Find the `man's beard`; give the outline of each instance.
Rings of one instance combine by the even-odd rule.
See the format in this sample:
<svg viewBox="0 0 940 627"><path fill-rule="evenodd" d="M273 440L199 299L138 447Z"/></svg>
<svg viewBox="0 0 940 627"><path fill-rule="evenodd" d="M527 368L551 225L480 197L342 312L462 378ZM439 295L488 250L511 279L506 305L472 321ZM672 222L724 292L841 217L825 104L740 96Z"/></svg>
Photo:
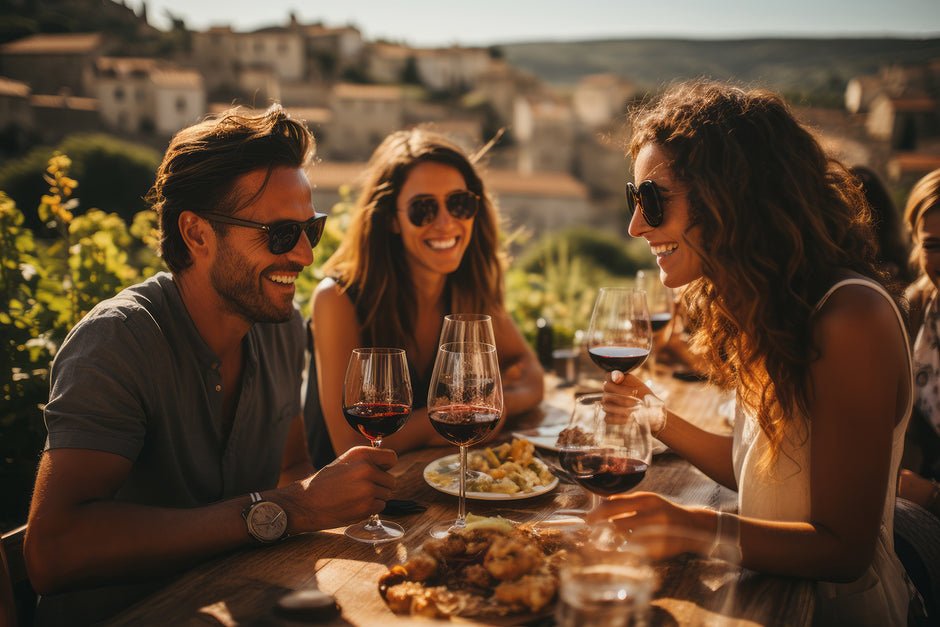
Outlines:
<svg viewBox="0 0 940 627"><path fill-rule="evenodd" d="M219 253L210 270L210 279L212 287L222 299L227 310L244 318L250 322L275 323L285 322L291 319L294 311L292 302L280 303L265 296L263 286L267 280L242 256L237 254L222 241L218 249Z"/></svg>

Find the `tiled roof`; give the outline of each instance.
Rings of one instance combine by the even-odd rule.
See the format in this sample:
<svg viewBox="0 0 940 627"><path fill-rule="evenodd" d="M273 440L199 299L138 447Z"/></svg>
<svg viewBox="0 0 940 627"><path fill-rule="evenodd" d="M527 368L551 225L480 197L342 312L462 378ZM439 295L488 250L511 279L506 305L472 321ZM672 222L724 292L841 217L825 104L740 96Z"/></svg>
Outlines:
<svg viewBox="0 0 940 627"><path fill-rule="evenodd" d="M481 175L488 189L498 195L502 194L544 196L585 199L589 198L587 187L568 174L556 172L542 172L529 175L521 175L517 170L482 170ZM344 184L357 185L366 167L366 162L334 162L324 161L314 165L308 172L308 178L315 189L334 190Z"/></svg>
<svg viewBox="0 0 940 627"><path fill-rule="evenodd" d="M29 100L31 106L43 108L57 108L90 111L98 111L98 99L92 98L42 94L31 96Z"/></svg>
<svg viewBox="0 0 940 627"><path fill-rule="evenodd" d="M308 171L308 179L316 192L317 188L332 191L337 189L342 185L358 185L367 165L365 162L340 162L322 161L314 164Z"/></svg>
<svg viewBox="0 0 940 627"><path fill-rule="evenodd" d="M102 36L98 33L62 33L60 34L42 34L32 35L0 46L0 53L5 54L79 54L93 51L102 44Z"/></svg>
<svg viewBox="0 0 940 627"><path fill-rule="evenodd" d="M497 194L510 194L575 198L587 199L589 195L587 187L569 174L562 172L536 172L526 176L515 170L484 170L481 174L484 181L490 190Z"/></svg>
<svg viewBox="0 0 940 627"><path fill-rule="evenodd" d="M940 167L940 155L921 152L897 152L892 158L893 165L900 173L915 172L928 172Z"/></svg>
<svg viewBox="0 0 940 627"><path fill-rule="evenodd" d="M355 84L351 83L344 83L337 85L334 89L333 94L335 98L348 98L378 100L397 100L401 98L401 89L396 86Z"/></svg>
<svg viewBox="0 0 940 627"><path fill-rule="evenodd" d="M201 87L203 83L203 78L202 74L195 70L178 68L158 68L151 71L151 78L155 84L163 86L188 87Z"/></svg>
<svg viewBox="0 0 940 627"><path fill-rule="evenodd" d="M3 77L0 77L0 95L8 96L29 97L31 90L29 86L25 83L7 78Z"/></svg>
<svg viewBox="0 0 940 627"><path fill-rule="evenodd" d="M150 58L128 57L100 57L96 62L96 70L99 75L107 75L117 78L123 78L130 77L134 75L142 76L147 74L159 64L158 60Z"/></svg>

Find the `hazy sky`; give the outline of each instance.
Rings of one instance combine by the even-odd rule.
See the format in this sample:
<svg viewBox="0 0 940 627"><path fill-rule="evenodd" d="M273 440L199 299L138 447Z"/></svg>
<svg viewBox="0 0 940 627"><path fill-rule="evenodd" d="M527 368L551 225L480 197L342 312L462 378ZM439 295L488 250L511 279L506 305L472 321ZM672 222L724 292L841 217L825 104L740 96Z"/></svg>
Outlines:
<svg viewBox="0 0 940 627"><path fill-rule="evenodd" d="M725 38L757 36L827 36L864 35L940 36L940 0L479 0L331 0L326 2L306 0L147 0L150 23L159 28L168 28L167 11L183 19L189 29L202 30L214 25L227 25L240 32L267 26L285 25L292 10L304 24L320 21L329 26L355 25L366 39L382 38L415 46L480 45L526 41L671 36L699 38ZM138 10L143 0L123 0L126 5Z"/></svg>

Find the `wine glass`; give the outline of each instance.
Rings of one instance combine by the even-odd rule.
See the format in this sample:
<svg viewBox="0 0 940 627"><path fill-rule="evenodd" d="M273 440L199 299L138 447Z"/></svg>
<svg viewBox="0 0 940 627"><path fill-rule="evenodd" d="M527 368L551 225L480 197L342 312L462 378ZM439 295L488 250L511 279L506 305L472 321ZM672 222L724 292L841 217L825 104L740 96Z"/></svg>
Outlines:
<svg viewBox="0 0 940 627"><path fill-rule="evenodd" d="M591 510L597 505L600 497L607 497L633 489L642 481L649 466L652 454L651 418L653 414L665 412L663 402L650 394L644 399L610 393L593 393L577 397L568 427L559 434L556 444L560 464L572 479L591 494Z"/></svg>
<svg viewBox="0 0 940 627"><path fill-rule="evenodd" d="M446 315L443 321L439 344L458 342L475 342L496 345L491 316L484 314L464 313Z"/></svg>
<svg viewBox="0 0 940 627"><path fill-rule="evenodd" d="M404 350L391 348L357 348L352 351L345 377L343 392L343 412L350 426L369 439L373 447L380 447L383 438L396 432L405 424L412 408L412 391L409 372ZM351 539L371 543L387 542L401 537L405 531L399 524L381 521L378 514L374 514L367 520L347 527L344 534Z"/></svg>
<svg viewBox="0 0 940 627"><path fill-rule="evenodd" d="M657 396L663 397L667 390L663 386L656 384L657 370L657 352L669 339L671 335L670 327L676 307L676 299L674 291L662 284L658 276L643 270L639 270L636 276L636 288L644 290L647 294L647 301L650 314L651 329L653 334L653 345L648 359L645 366L649 373L647 384Z"/></svg>
<svg viewBox="0 0 940 627"><path fill-rule="evenodd" d="M652 345L652 335L649 309L645 291L633 288L617 287L602 287L599 292L593 311L587 338L588 353L594 363L606 371L619 370L626 373L641 365L649 356Z"/></svg>
<svg viewBox="0 0 940 627"><path fill-rule="evenodd" d="M447 441L459 446L458 495L458 519L451 525L433 528L430 534L439 537L453 530L459 530L465 526L466 510L466 476L468 447L483 440L496 429L503 412L503 396L495 345L476 342L443 343L439 348L430 383L427 408L431 425Z"/></svg>
<svg viewBox="0 0 940 627"><path fill-rule="evenodd" d="M486 314L467 313L447 314L443 321L439 344L458 342L478 342L495 346L495 338L493 330L491 316ZM467 481L480 480L483 473L467 468L465 472ZM458 468L454 467L440 474L456 482Z"/></svg>

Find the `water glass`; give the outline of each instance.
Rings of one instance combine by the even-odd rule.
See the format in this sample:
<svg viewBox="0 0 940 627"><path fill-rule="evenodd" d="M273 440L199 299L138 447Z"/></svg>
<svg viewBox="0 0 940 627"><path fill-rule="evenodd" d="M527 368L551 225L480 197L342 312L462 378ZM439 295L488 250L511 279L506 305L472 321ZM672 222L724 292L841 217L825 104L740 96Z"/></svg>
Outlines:
<svg viewBox="0 0 940 627"><path fill-rule="evenodd" d="M608 548L591 547L572 554L559 570L559 595L555 618L558 627L631 627L648 625L650 613L650 603L655 586L655 575L642 547L625 543L619 546Z"/></svg>

